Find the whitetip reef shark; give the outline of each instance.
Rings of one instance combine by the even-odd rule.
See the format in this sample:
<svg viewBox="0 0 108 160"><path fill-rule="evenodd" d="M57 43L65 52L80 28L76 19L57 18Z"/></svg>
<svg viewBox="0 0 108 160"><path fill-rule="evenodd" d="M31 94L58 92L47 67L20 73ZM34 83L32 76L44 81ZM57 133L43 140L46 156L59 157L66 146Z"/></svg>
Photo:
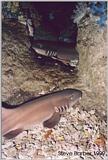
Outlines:
<svg viewBox="0 0 108 160"><path fill-rule="evenodd" d="M42 123L44 127L51 128L52 128L56 125L57 125L60 120L61 115L70 107L74 106L79 100L82 96L82 92L80 90L74 89L63 89L65 90L58 91L40 96L32 100L27 101L19 105L10 105L4 102L2 102L2 135L8 139L12 138L16 136L24 130L32 125Z"/></svg>

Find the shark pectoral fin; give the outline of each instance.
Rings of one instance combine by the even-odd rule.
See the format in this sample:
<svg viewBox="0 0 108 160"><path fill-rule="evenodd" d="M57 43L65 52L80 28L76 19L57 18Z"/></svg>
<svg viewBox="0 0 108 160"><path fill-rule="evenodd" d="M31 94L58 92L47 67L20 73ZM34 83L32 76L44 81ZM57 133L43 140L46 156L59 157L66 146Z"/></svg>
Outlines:
<svg viewBox="0 0 108 160"><path fill-rule="evenodd" d="M4 135L4 136L6 139L10 139L15 137L23 131L23 129L21 128L17 129L16 129L9 132Z"/></svg>
<svg viewBox="0 0 108 160"><path fill-rule="evenodd" d="M55 112L50 119L47 120L43 122L43 126L48 128L52 128L59 123L61 115L60 114L60 113Z"/></svg>

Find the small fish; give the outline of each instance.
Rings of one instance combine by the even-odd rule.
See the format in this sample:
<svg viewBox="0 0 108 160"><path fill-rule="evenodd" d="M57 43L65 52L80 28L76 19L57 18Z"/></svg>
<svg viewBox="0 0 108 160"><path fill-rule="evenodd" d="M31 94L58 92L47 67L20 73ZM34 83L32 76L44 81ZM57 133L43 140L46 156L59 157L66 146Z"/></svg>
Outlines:
<svg viewBox="0 0 108 160"><path fill-rule="evenodd" d="M2 102L2 135L7 138L12 138L16 136L20 133L25 129L26 129L32 125L35 124L43 123L43 126L48 128L52 128L56 125L57 125L60 120L61 115L70 107L74 105L82 96L82 92L80 90L74 89L63 89L65 90L58 91L48 94L41 96L29 101L27 101L19 105L12 106L4 102Z"/></svg>

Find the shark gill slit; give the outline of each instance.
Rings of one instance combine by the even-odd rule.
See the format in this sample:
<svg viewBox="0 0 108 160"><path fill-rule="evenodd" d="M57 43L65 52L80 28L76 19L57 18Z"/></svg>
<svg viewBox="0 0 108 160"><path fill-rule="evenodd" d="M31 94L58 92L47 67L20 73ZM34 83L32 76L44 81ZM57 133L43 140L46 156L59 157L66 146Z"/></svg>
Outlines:
<svg viewBox="0 0 108 160"><path fill-rule="evenodd" d="M56 107L56 112L61 112L61 113L65 111L69 108L69 105L67 104L62 106Z"/></svg>
<svg viewBox="0 0 108 160"><path fill-rule="evenodd" d="M57 55L56 51L52 50L46 50L46 55L52 57Z"/></svg>

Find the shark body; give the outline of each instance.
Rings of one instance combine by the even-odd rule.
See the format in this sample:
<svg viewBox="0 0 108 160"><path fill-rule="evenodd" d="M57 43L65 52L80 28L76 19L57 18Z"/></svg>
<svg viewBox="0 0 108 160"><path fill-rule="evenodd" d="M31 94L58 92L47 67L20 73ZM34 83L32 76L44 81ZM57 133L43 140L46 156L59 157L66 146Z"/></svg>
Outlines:
<svg viewBox="0 0 108 160"><path fill-rule="evenodd" d="M7 138L13 138L25 129L34 124L44 123L43 124L43 126L49 128L53 128L59 122L61 115L62 114L70 107L74 105L80 99L82 95L82 93L80 90L74 89L64 89L64 90L44 95L29 101L23 103L19 105L13 106L7 104L3 102L2 105L2 135L6 137Z"/></svg>

